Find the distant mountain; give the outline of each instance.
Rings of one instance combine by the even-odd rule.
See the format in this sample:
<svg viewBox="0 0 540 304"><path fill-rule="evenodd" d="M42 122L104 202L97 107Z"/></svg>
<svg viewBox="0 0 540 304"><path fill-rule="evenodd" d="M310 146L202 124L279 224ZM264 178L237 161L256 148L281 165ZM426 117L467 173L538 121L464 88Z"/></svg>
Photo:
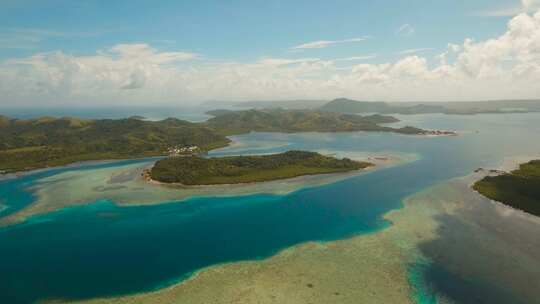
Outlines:
<svg viewBox="0 0 540 304"><path fill-rule="evenodd" d="M329 102L319 108L322 111L341 113L368 113L391 114L435 114L433 113L469 115L493 113L491 114L512 113L540 112L540 100L510 100L488 101L458 102L427 102L423 103L411 102L390 103L382 102L373 102L359 101L343 98L339 98Z"/></svg>
<svg viewBox="0 0 540 304"><path fill-rule="evenodd" d="M379 113L386 112L388 108L387 104L383 102L371 102L357 101L344 98L340 98L331 101L320 107L320 111L321 110L329 112L348 113Z"/></svg>
<svg viewBox="0 0 540 304"><path fill-rule="evenodd" d="M276 109L276 108L289 109L314 109L318 108L322 106L328 102L328 100L294 100L276 101L272 101L255 101L239 102L234 104L235 107L242 108L267 109L271 108Z"/></svg>
<svg viewBox="0 0 540 304"><path fill-rule="evenodd" d="M394 114L433 114L437 113L462 115L510 113L540 112L540 100L500 100L478 101L423 102L394 102L372 101L360 101L344 98L339 98L331 101L323 100L292 100L270 101L222 102L218 103L224 108L258 109L317 110L328 112L346 113L355 114L365 113Z"/></svg>
<svg viewBox="0 0 540 304"><path fill-rule="evenodd" d="M134 116L130 116L129 119L144 120L148 119L147 118L143 116L139 115L132 115Z"/></svg>
<svg viewBox="0 0 540 304"><path fill-rule="evenodd" d="M205 114L210 115L215 117L218 116L228 114L235 111L231 110L225 109L217 109L215 110L211 110L206 112Z"/></svg>
<svg viewBox="0 0 540 304"><path fill-rule="evenodd" d="M69 117L58 118L44 117L33 119L14 119L0 115L0 172L10 172L62 165L85 160L114 159L166 155L171 147L197 146L199 151L203 152L219 147L226 146L230 141L226 136L256 131L263 132L339 132L362 131L392 132L404 134L442 134L411 127L395 128L381 124L397 122L396 117L377 115L364 116L312 110L293 110L275 109L257 110L239 110L241 111L217 110L209 113L215 116L204 122L194 123L173 118L157 121L142 120L138 115L127 119L84 119Z"/></svg>
<svg viewBox="0 0 540 304"><path fill-rule="evenodd" d="M536 112L540 112L540 100L491 100L489 101L479 101L457 102L444 102L439 104L447 108L451 114L460 114L493 113L515 113Z"/></svg>
<svg viewBox="0 0 540 304"><path fill-rule="evenodd" d="M439 113L443 113L448 110L444 106L418 104L412 105L396 106L383 102L373 102L357 101L344 98L340 98L329 102L321 107L320 110L329 112L348 113L370 113L393 114L418 114Z"/></svg>

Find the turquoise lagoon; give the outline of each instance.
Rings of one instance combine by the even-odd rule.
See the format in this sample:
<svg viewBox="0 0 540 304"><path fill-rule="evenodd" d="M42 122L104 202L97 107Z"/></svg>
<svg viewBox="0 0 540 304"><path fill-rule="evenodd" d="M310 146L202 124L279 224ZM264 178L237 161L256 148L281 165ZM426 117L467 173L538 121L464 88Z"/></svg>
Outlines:
<svg viewBox="0 0 540 304"><path fill-rule="evenodd" d="M169 201L154 205L121 207L106 197L87 205L67 208L47 214L34 216L22 223L0 228L0 303L29 303L39 300L60 298L77 299L128 294L151 290L178 282L203 268L222 263L265 258L284 248L309 241L327 241L376 232L391 225L382 218L385 213L402 207L403 199L432 185L468 174L478 167L498 167L504 158L527 155L540 155L540 114L507 114L467 116L424 115L400 117L423 128L458 130L460 137L426 137L376 133L297 134L255 133L233 137L239 144L212 152L211 155L259 154L295 149L380 153L391 151L419 155L419 160L402 165L386 168L330 184L302 189L285 195L261 194L225 197L195 197L181 202ZM52 169L0 181L0 211L0 218L24 209L36 199L31 189L43 179L70 170L81 170L90 175L99 168L120 168L137 163L145 164L152 160L131 160ZM449 273L442 264L411 268L411 277L429 288L423 290L426 294L418 296L419 302L430 302L439 292L458 303L469 303L465 299L477 299L491 289L470 286L488 286L471 278L460 278L459 274ZM515 294L515 302L519 302L519 294ZM513 292L500 291L505 295Z"/></svg>

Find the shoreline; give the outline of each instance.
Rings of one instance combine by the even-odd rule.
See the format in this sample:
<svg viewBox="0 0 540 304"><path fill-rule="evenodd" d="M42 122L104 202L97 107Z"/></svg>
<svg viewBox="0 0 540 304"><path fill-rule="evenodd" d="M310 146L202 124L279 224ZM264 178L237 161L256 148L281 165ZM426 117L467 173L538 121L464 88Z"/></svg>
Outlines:
<svg viewBox="0 0 540 304"><path fill-rule="evenodd" d="M424 207L409 201L420 192L402 200L402 206L384 213L380 218L390 224L374 231L369 231L341 239L330 240L310 241L281 249L269 256L259 259L221 263L198 269L187 277L180 277L161 284L149 290L122 295L73 301L77 303L155 303L228 303L242 295L238 303L247 304L257 299L261 303L285 302L290 303L305 303L306 299L310 299L309 303L356 303L366 301L372 301L374 297L390 303L414 303L413 287L408 282L407 267L417 256L416 250L394 243L395 239L405 240L415 243L435 237L431 219L427 222L410 220L418 213L432 215L432 211L425 211ZM333 288L340 291L324 292L316 297L310 291L320 289L329 291ZM359 289L350 284L357 284L360 277L363 285L367 284L365 290ZM280 290L285 294L279 295L270 290L269 285ZM363 272L358 272L350 263L363 268ZM329 272L328 263L339 269ZM291 294L293 284L298 290ZM366 290L376 290L376 296ZM60 299L60 303L72 302ZM304 285L297 285L300 280ZM303 296L296 296L297 291ZM416 231L423 232L421 236ZM343 263L343 257L347 262Z"/></svg>
<svg viewBox="0 0 540 304"><path fill-rule="evenodd" d="M206 184L188 185L180 183L171 183L163 182L156 180L152 179L150 173L153 168L148 168L144 169L142 175L142 179L147 183L152 185L163 186L175 187L185 189L202 189L210 187L218 187L241 186L254 186L266 183L273 182L285 182L301 178L321 176L338 176L364 172L377 169L377 165L370 162L370 165L364 168L357 169L340 172L320 173L306 174L302 174L294 176L261 181L244 182L234 183Z"/></svg>
<svg viewBox="0 0 540 304"><path fill-rule="evenodd" d="M260 181L237 183L209 184L187 185L180 183L170 183L162 182L152 179L150 175L151 167L147 166L141 173L141 179L146 183L153 185L173 188L186 189L199 189L250 186L255 186L275 182L288 182L303 179L307 179L311 177L329 177L352 176L366 172L377 170L383 168L401 164L403 162L411 161L388 155L384 156L379 155L375 156L370 156L366 158L359 158L349 157L354 161L370 163L370 165L364 168L340 172L326 173L305 174L279 179ZM325 151L314 151L325 156L335 157L337 153L324 153L329 151L323 150ZM255 155L267 155L265 154L252 154Z"/></svg>
<svg viewBox="0 0 540 304"><path fill-rule="evenodd" d="M486 199L468 186L477 176L476 172L465 176L453 178L419 191L402 199L402 207L385 212L381 217L391 225L378 231L330 241L310 241L280 250L271 256L260 260L240 261L214 265L197 270L188 277L166 282L160 288L123 295L74 301L78 303L102 304L107 303L229 303L235 299L242 299L238 303L246 304L256 300L260 303L286 302L295 304L308 302L319 304L335 302L344 303L355 303L375 300L391 303L414 303L424 296L442 299L444 293L415 281L411 273L411 265L420 261L431 261L433 253L424 251L425 244L437 243L442 255L446 255L444 245L454 250L459 243L445 241L446 224L441 218L449 217L458 219L457 226L464 221L468 229L476 229L478 216L482 227L490 228L484 242L489 242L490 235L504 233L496 229L497 219L489 221L481 216L485 212L492 213L508 224L522 218L521 214L500 212L496 205L485 205ZM442 266L452 269L454 264L460 265L461 257L456 261L437 260L436 264L443 262ZM472 273L480 273L484 281L490 277L482 267L475 268ZM522 222L523 227L540 225L540 219ZM512 241L511 234L504 234L504 243L492 246L503 246ZM498 260L496 256L488 256L492 264ZM494 278L495 283L509 279ZM468 256L464 256L465 262L472 263ZM468 238L476 239L472 233ZM511 288L519 288L513 283ZM358 272L359 267L364 271Z"/></svg>
<svg viewBox="0 0 540 304"><path fill-rule="evenodd" d="M130 161L138 161L157 159L167 157L166 155L160 155L158 156L139 157L133 158L105 159L89 160L84 160L78 161L63 165L46 167L19 171L14 172L0 173L0 182L4 181L41 173L46 172L51 170L64 169L77 169L84 166L101 165L117 162Z"/></svg>
<svg viewBox="0 0 540 304"><path fill-rule="evenodd" d="M363 170L357 170L348 172L312 175L306 175L293 178L247 184L216 185L206 186L184 186L150 183L145 180L141 173L152 165L151 163L137 163L118 167L100 168L87 172L72 170L41 178L29 187L36 198L33 202L11 214L0 218L0 226L7 226L23 222L30 217L37 216L65 208L87 205L101 199L108 199L116 205L121 207L153 205L171 202L181 202L199 197L221 197L242 196L258 194L281 195L286 195L303 188L311 188L333 183L349 178L389 167L411 162L418 159L417 155L386 152L383 157L375 153L357 153L338 151L330 151L338 154L342 157L361 160L368 160L376 165Z"/></svg>
<svg viewBox="0 0 540 304"><path fill-rule="evenodd" d="M500 166L495 169L491 169L479 168L475 170L472 174L474 177L468 186L472 191L481 196L492 203L500 208L508 209L508 212L513 212L521 214L525 218L538 219L540 222L540 217L515 207L503 202L492 199L488 197L473 188L474 184L479 181L488 176L497 176L508 173L515 170L519 169L520 165L528 162L534 160L540 159L540 155L536 156L529 155L527 156L521 156L506 158L503 161Z"/></svg>
<svg viewBox="0 0 540 304"><path fill-rule="evenodd" d="M140 160L148 158L158 158L169 156L165 153L163 154L159 154L140 157L126 158L123 157L119 158L93 159L76 161L56 166L48 166L12 171L0 170L0 182L4 180L15 178L44 171L60 168L67 168L81 166L96 163L104 163L118 161ZM416 134L410 134L397 132L377 131L367 131L360 130L356 131L347 131L325 132L319 132L315 131L309 132L257 132L252 131L245 133L230 135L226 137L228 139L227 143L218 145L203 153L212 153L210 152L226 148L235 148L235 143L230 137L245 135L252 133L278 133L291 134L314 133L332 133L330 134L339 133L353 133L357 132L362 133L388 133L406 136L414 136L430 138L445 137L457 136L460 134L456 131L442 130L426 130L422 133Z"/></svg>

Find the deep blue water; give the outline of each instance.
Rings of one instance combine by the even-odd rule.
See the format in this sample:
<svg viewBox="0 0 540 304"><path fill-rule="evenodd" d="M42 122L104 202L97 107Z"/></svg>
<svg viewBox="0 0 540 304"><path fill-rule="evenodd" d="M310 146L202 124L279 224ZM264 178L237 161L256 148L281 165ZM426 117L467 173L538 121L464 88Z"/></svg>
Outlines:
<svg viewBox="0 0 540 304"><path fill-rule="evenodd" d="M171 202L158 205L135 207L118 207L105 198L91 205L66 209L32 218L25 223L0 229L0 303L26 303L45 298L83 298L141 292L179 281L198 269L224 262L264 258L281 249L304 242L332 240L383 229L390 224L382 220L383 213L400 207L403 198L438 182L468 174L477 167L495 165L505 156L540 153L540 141L530 142L540 129L540 115L528 115L432 116L415 117L417 126L475 131L456 137L427 138L389 134L252 134L238 137L253 144L239 151L223 150L213 154L222 154L275 152L287 149L330 149L348 151L398 151L421 154L421 159L415 162L362 175L329 185L301 190L284 196L258 195L224 198L195 198L183 203ZM89 175L96 164L79 168L61 168L0 182L0 196L9 207L2 216L32 203L33 196L25 190L40 178L68 170L87 170ZM252 149L258 142L284 142L289 145L271 145L264 149ZM122 166L134 161L97 165L97 167Z"/></svg>
<svg viewBox="0 0 540 304"><path fill-rule="evenodd" d="M434 263L424 263L421 262L410 265L409 274L411 283L416 291L416 302L419 304L435 304L439 303L438 296L443 296L451 301L450 303L469 304L480 304L484 303L495 304L525 304L526 302L521 300L511 293L503 288L498 287L475 278L465 278L449 271L442 266Z"/></svg>

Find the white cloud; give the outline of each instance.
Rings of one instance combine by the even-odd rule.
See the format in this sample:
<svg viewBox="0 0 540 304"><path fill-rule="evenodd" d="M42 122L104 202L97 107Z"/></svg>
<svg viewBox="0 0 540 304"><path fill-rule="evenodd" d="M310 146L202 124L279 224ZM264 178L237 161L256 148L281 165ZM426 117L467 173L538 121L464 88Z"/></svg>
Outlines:
<svg viewBox="0 0 540 304"><path fill-rule="evenodd" d="M396 54L400 54L405 55L413 54L421 52L430 51L434 50L434 48L417 48L415 49L409 49L401 51Z"/></svg>
<svg viewBox="0 0 540 304"><path fill-rule="evenodd" d="M14 97L0 100L1 104L11 102L15 99L27 100L30 104L45 101L62 103L68 101L73 97L88 101L95 100L105 102L119 98L125 101L135 97L126 95L130 90L139 91L147 86L154 87L162 87L164 77L177 74L176 69L176 63L197 58L197 54L182 52L160 52L145 44L120 44L106 50L98 51L96 55L86 56L73 56L62 52L40 53L28 58L8 60L0 65L0 92Z"/></svg>
<svg viewBox="0 0 540 304"><path fill-rule="evenodd" d="M498 8L479 12L476 14L482 16L495 17L510 17L515 16L521 13L533 13L540 8L540 0L522 0L513 6Z"/></svg>
<svg viewBox="0 0 540 304"><path fill-rule="evenodd" d="M120 88L124 89L138 89L143 87L146 82L146 75L144 71L142 70L138 70L140 71L135 71L130 75L130 79L128 81L125 85Z"/></svg>
<svg viewBox="0 0 540 304"><path fill-rule="evenodd" d="M295 64L310 63L320 61L320 59L318 58L307 58L295 59L273 58L267 58L257 61L257 64L259 64L263 66L271 66L275 67L291 65Z"/></svg>
<svg viewBox="0 0 540 304"><path fill-rule="evenodd" d="M449 43L447 46L447 50L442 53L437 55L436 58L440 59L439 60L441 65L446 65L449 58L451 57L455 57L455 53L456 54L460 52L462 48L461 46L457 44Z"/></svg>
<svg viewBox="0 0 540 304"><path fill-rule="evenodd" d="M359 61L373 59L377 57L377 55L375 54L369 54L371 55L355 56L347 57L343 58L339 58L332 60L335 61Z"/></svg>
<svg viewBox="0 0 540 304"><path fill-rule="evenodd" d="M143 61L147 63L158 64L171 63L169 62L182 61L195 59L199 56L195 53L179 52L159 52L151 47L147 44L118 44L110 49L110 52L118 54L121 58L128 58L131 60L136 60Z"/></svg>
<svg viewBox="0 0 540 304"><path fill-rule="evenodd" d="M402 24L396 31L396 35L403 36L410 36L414 34L415 32L415 31L414 27L409 24Z"/></svg>
<svg viewBox="0 0 540 304"><path fill-rule="evenodd" d="M357 42L365 41L366 40L370 38L366 36L362 37L360 37L341 40L323 40L310 42L298 45L291 48L293 50L315 49L327 48L327 47L338 44Z"/></svg>
<svg viewBox="0 0 540 304"><path fill-rule="evenodd" d="M358 63L353 60L367 60L369 56L355 56L331 59L309 58L263 58L250 62L221 62L211 61L192 53L180 52L163 52L144 44L122 44L85 56L75 56L61 52L41 53L25 58L8 60L0 63L0 105L78 104L105 105L112 101L118 104L145 104L149 103L176 104L183 102L200 100L289 99L307 98L326 99L341 96L369 100L450 100L540 98L540 11L534 15L520 14L509 21L506 31L500 35L484 41L466 40L460 44L449 44L446 50L438 55L439 60L412 53L405 54L396 61L377 64L366 62ZM355 64L349 68L335 65L342 62L350 62Z"/></svg>
<svg viewBox="0 0 540 304"><path fill-rule="evenodd" d="M532 12L535 10L540 9L540 1L538 0L521 0L522 5L526 13L527 12Z"/></svg>

